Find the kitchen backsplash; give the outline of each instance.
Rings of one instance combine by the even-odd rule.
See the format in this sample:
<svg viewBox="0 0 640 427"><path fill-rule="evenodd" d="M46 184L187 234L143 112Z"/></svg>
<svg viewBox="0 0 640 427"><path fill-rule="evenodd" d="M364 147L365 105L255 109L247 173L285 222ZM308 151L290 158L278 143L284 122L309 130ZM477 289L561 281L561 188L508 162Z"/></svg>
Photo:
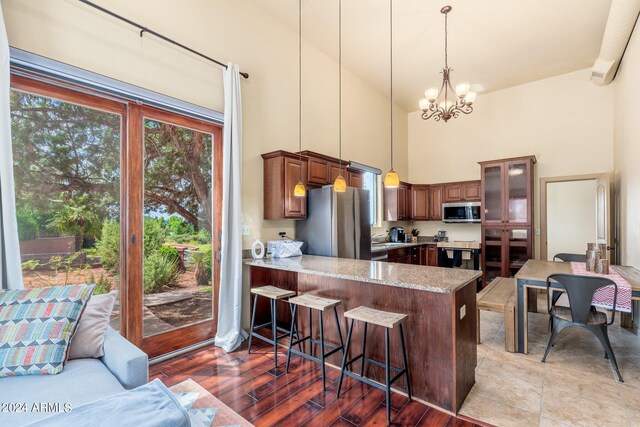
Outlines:
<svg viewBox="0 0 640 427"><path fill-rule="evenodd" d="M414 228L420 231L419 236L433 236L437 234L439 230L445 230L450 241L456 240L459 241L469 241L474 240L479 242L481 239L481 224L460 224L444 223L440 221L419 221L413 222L409 221L387 222L384 227L376 228L372 228L372 234L381 233L387 234L388 227L396 226L400 226L404 228L405 232L409 232Z"/></svg>

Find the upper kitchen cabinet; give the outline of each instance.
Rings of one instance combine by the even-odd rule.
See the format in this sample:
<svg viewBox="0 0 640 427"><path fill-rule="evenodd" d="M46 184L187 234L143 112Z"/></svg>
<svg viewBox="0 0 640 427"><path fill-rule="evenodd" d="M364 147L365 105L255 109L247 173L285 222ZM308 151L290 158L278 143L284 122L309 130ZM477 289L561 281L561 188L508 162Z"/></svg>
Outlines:
<svg viewBox="0 0 640 427"><path fill-rule="evenodd" d="M333 183L340 173L346 178L345 174L345 170L348 164L348 161L343 161L341 167L339 159L335 158L311 151L304 151L300 152L307 160L308 158L307 177L307 182L308 184L320 186Z"/></svg>
<svg viewBox="0 0 640 427"><path fill-rule="evenodd" d="M412 202L412 206L411 219L416 220L431 220L431 213L429 203L429 185L412 185L410 191Z"/></svg>
<svg viewBox="0 0 640 427"><path fill-rule="evenodd" d="M532 193L533 189L533 166L536 162L535 155L526 157L484 162L480 162L482 173L482 184L481 193L483 210L482 217L482 223L488 225L531 225L533 213Z"/></svg>
<svg viewBox="0 0 640 427"><path fill-rule="evenodd" d="M307 161L306 157L284 151L277 151L263 154L264 170L264 219L270 220L293 219L306 219L306 197L295 197L293 193L295 185L301 180L305 182L307 175Z"/></svg>
<svg viewBox="0 0 640 427"><path fill-rule="evenodd" d="M384 188L384 221L394 221L409 220L412 212L411 193L410 195L411 185L405 182L401 182L398 188Z"/></svg>
<svg viewBox="0 0 640 427"><path fill-rule="evenodd" d="M442 220L442 209L444 185L429 185L429 220L440 221Z"/></svg>
<svg viewBox="0 0 640 427"><path fill-rule="evenodd" d="M360 188L364 188L364 176L363 172L355 169L347 168L347 176L345 177L347 180L347 184L349 187Z"/></svg>
<svg viewBox="0 0 640 427"><path fill-rule="evenodd" d="M481 201L481 196L480 192L481 186L481 181L469 181L467 182L459 182L444 184L444 202L452 202L475 201Z"/></svg>

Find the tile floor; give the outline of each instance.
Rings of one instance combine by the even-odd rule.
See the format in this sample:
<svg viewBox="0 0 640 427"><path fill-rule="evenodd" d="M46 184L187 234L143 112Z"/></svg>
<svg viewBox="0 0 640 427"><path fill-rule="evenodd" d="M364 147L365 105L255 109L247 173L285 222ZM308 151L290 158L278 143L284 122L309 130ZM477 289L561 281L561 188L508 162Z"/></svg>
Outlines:
<svg viewBox="0 0 640 427"><path fill-rule="evenodd" d="M481 331L482 343L478 347L478 366L476 370L476 382L459 413L498 426L640 426L640 337L631 331L619 327L618 322L609 329L610 338L624 381L620 384L604 355L601 345L591 333L580 328L571 328L564 331L550 353L545 364L540 361L546 347L548 324L548 315L529 313L529 355L509 353L504 350L504 335L502 314L483 311L481 315ZM546 299L539 300L540 309L546 305Z"/></svg>

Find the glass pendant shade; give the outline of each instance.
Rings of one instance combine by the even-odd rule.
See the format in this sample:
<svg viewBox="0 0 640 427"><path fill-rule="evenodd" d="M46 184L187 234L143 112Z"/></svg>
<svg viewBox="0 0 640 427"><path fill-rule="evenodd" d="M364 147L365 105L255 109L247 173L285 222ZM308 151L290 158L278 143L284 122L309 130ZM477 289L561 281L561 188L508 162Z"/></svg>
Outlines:
<svg viewBox="0 0 640 427"><path fill-rule="evenodd" d="M426 110L429 106L429 102L426 98L422 98L419 102L419 106L421 110Z"/></svg>
<svg viewBox="0 0 640 427"><path fill-rule="evenodd" d="M425 91L425 98L431 102L433 102L437 99L438 95L438 91L439 92L437 88L430 88Z"/></svg>
<svg viewBox="0 0 640 427"><path fill-rule="evenodd" d="M477 94L474 92L470 92L464 97L466 103L469 104L473 103L476 99Z"/></svg>
<svg viewBox="0 0 640 427"><path fill-rule="evenodd" d="M334 192L345 192L347 187L347 185L345 179L341 176L343 175L339 175L334 182L333 189L334 187Z"/></svg>
<svg viewBox="0 0 640 427"><path fill-rule="evenodd" d="M399 187L399 177L397 173L392 168L386 175L384 181L384 186L387 188L395 188Z"/></svg>
<svg viewBox="0 0 640 427"><path fill-rule="evenodd" d="M305 197L306 195L306 188L304 184L300 181L296 184L296 185L294 189L294 196L297 197Z"/></svg>

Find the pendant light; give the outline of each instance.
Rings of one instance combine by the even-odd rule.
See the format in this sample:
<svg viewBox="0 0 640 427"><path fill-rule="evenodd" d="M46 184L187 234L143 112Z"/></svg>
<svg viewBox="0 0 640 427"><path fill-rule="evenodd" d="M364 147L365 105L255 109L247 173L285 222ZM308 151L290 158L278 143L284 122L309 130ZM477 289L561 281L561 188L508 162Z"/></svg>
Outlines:
<svg viewBox="0 0 640 427"><path fill-rule="evenodd" d="M393 6L392 4L393 0L389 0L390 12L389 14L390 18L390 139L391 153L390 151L391 168L384 178L384 186L387 188L399 188L399 177L397 173L393 168L393 141L394 137L393 132Z"/></svg>
<svg viewBox="0 0 640 427"><path fill-rule="evenodd" d="M345 192L347 187L346 181L342 175L342 35L342 0L339 0L339 156L340 172L333 184L334 192Z"/></svg>
<svg viewBox="0 0 640 427"><path fill-rule="evenodd" d="M302 21L302 15L301 8L302 0L298 0L299 6L299 52L299 156L300 162L302 162L301 153L302 130L301 127L302 122L301 120L302 98L301 100L302 86L301 82L302 76L302 58L301 60L302 49L301 45L302 41L301 31ZM294 197L306 197L306 188L303 182L302 177L302 172L303 168L301 166L300 171L300 178L294 189Z"/></svg>

